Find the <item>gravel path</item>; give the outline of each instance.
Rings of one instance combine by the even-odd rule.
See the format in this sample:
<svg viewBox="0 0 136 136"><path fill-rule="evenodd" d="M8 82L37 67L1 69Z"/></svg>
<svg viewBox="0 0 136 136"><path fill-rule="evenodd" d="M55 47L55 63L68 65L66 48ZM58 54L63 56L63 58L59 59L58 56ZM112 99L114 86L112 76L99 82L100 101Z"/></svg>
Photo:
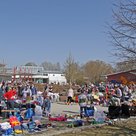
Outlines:
<svg viewBox="0 0 136 136"><path fill-rule="evenodd" d="M59 102L61 103L52 103L51 108L51 114L62 114L60 113L69 114L79 114L79 105L74 103L75 104L69 105L67 105L63 102ZM96 106L96 108L100 111L106 111L109 109L106 107Z"/></svg>
<svg viewBox="0 0 136 136"><path fill-rule="evenodd" d="M52 136L59 135L63 133L71 133L80 132L85 129L89 129L95 126L84 126L77 128L68 128L63 126L63 123L58 126L62 126L61 125L64 127L60 128L62 127L58 127L54 129L50 128L52 129L49 129L45 130L45 131L32 134L25 134L28 136L37 136L35 135L42 136ZM77 104L67 105L63 102L58 102L60 103L52 103L51 108L51 112L52 116L54 113L55 115L62 114L71 114L69 115L79 114L79 105ZM107 111L107 107L96 106L99 111Z"/></svg>

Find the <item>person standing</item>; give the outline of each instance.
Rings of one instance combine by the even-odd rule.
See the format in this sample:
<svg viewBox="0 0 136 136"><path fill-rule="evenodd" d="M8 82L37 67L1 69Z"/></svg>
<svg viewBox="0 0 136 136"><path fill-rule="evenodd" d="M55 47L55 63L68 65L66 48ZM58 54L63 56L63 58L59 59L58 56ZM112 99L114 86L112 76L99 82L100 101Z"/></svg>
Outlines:
<svg viewBox="0 0 136 136"><path fill-rule="evenodd" d="M37 95L37 89L33 83L30 87L32 95L33 100L35 100Z"/></svg>
<svg viewBox="0 0 136 136"><path fill-rule="evenodd" d="M67 105L71 104L73 102L74 90L73 91L72 87L70 87L67 94Z"/></svg>
<svg viewBox="0 0 136 136"><path fill-rule="evenodd" d="M2 107L2 102L4 98L3 95L3 91L1 87L0 88L0 117L2 115L2 111L1 113Z"/></svg>
<svg viewBox="0 0 136 136"><path fill-rule="evenodd" d="M9 88L9 91L4 94L4 97L7 101L7 109L10 110L14 110L15 102L16 97L17 93L15 88L13 87L12 86L10 90ZM14 114L12 111L12 116Z"/></svg>
<svg viewBox="0 0 136 136"><path fill-rule="evenodd" d="M86 113L87 107L87 102L88 100L86 95L85 94L83 89L82 88L81 93L78 97L78 101L80 108L80 117L83 118L83 114Z"/></svg>
<svg viewBox="0 0 136 136"><path fill-rule="evenodd" d="M51 101L50 96L46 95L44 98L42 107L44 112L46 116L49 116L51 111Z"/></svg>

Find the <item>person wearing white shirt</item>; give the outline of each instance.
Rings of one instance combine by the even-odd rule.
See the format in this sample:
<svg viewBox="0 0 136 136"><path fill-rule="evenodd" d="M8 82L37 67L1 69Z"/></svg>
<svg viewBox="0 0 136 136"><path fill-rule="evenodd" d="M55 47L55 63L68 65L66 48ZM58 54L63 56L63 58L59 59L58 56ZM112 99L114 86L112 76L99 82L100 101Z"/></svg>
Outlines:
<svg viewBox="0 0 136 136"><path fill-rule="evenodd" d="M67 103L68 105L73 101L74 91L71 87L68 91L67 96Z"/></svg>

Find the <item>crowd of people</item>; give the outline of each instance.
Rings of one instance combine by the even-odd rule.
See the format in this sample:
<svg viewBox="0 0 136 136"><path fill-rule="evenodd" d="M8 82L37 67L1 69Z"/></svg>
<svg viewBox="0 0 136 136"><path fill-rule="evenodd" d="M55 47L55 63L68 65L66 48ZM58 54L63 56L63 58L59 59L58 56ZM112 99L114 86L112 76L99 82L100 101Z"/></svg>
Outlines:
<svg viewBox="0 0 136 136"><path fill-rule="evenodd" d="M125 103L125 104L130 105L135 105L136 99L136 85L134 84L126 85L114 83L109 83L105 84L102 82L97 85L91 84L86 84L82 86L78 86L78 87L77 91L79 92L78 96L74 97L74 90L72 87L68 90L67 97L67 103L68 105L74 101L73 98L78 101L80 108L80 115L82 118L83 113L87 113L86 112L87 107L91 107L94 105L111 106L120 106Z"/></svg>
<svg viewBox="0 0 136 136"><path fill-rule="evenodd" d="M125 85L114 83L109 83L105 84L102 82L97 85L91 83L80 86L77 87L71 85L69 89L67 91L67 103L68 105L74 102L80 103L79 104L81 111L82 114L84 108L85 111L87 106L96 105L104 105L102 106L114 105L119 106L123 102L129 102L133 99L134 101L136 98L136 85L134 84L129 85ZM9 109L13 110L16 106L16 105L20 105L24 103L34 103L34 102L41 106L46 115L50 114L51 108L51 103L54 102L58 102L60 98L60 97L59 93L54 93L52 85L50 85L46 84L44 90L39 90L38 91L33 82L26 82L13 84L9 82L4 82L4 80L1 84L0 91L0 116L2 115L1 110L6 108Z"/></svg>
<svg viewBox="0 0 136 136"><path fill-rule="evenodd" d="M12 116L16 116L20 122L27 121L27 125L32 119L36 121L41 119L43 115L49 118L50 118L51 114L51 108L52 102L58 102L60 99L60 94L55 92L53 86L54 85L45 84L43 90L38 90L38 89L33 82L23 82L15 83L3 81L0 86L0 118L9 118ZM69 89L67 90L65 95L67 96L66 104L68 105L72 105L74 103L78 103L80 108L80 117L81 119L86 116L88 117L93 115L94 114L88 112L88 110L93 109L93 111L97 110L94 105L109 106L120 106L125 103L127 105L132 105L136 106L136 86L135 84L125 85L114 83L104 83L102 82L96 85L91 83L82 85L70 85ZM38 126L39 124L40 126L40 122L36 122ZM25 123L23 123L24 125L25 127Z"/></svg>
<svg viewBox="0 0 136 136"><path fill-rule="evenodd" d="M35 83L30 82L26 82L13 84L9 82L4 82L4 80L1 84L0 91L0 117L2 114L2 110L13 110L17 107L20 108L25 104L36 104L40 106L42 106L41 107L45 113L46 114L50 114L51 106L51 102L56 101L58 101L59 97L58 93L52 93L52 87L48 87L44 90L37 90L37 89L34 84Z"/></svg>

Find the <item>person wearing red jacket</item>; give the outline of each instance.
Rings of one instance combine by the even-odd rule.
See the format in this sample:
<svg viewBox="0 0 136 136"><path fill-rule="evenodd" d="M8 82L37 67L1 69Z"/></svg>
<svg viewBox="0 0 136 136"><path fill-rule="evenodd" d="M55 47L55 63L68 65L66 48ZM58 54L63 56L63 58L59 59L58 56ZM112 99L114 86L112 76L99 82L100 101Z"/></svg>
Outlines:
<svg viewBox="0 0 136 136"><path fill-rule="evenodd" d="M4 94L4 97L7 101L7 109L14 110L14 101L17 93L15 89L14 88L13 86L9 91Z"/></svg>

